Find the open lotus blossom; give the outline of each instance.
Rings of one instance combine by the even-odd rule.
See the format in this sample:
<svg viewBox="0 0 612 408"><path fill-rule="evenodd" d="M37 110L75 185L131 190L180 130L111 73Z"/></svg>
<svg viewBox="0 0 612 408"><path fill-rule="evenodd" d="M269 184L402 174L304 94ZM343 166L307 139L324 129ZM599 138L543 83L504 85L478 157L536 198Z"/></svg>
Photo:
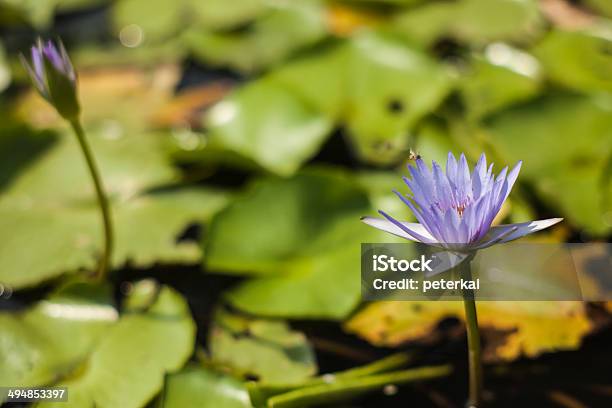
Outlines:
<svg viewBox="0 0 612 408"><path fill-rule="evenodd" d="M416 158L416 166L408 166L412 178L403 178L412 192L412 196L405 196L398 191L394 191L399 197L413 212L419 223L413 223L400 221L382 211L378 211L385 218L363 217L362 221L374 227L406 239L455 250L473 251L520 238L526 235L549 227L561 221L562 217L507 225L490 226L509 194L518 176L522 162L518 163L509 173L507 166L495 177L492 164L488 166L484 152L470 175L466 157L462 154L458 162L453 154L449 152L445 171L433 160L431 171L421 158Z"/></svg>
<svg viewBox="0 0 612 408"><path fill-rule="evenodd" d="M76 92L76 74L69 57L61 41L57 45L50 41L43 42L40 38L36 44L31 47L31 66L25 57L21 56L22 63L26 68L33 83L39 93L66 119L71 119L77 116L80 110Z"/></svg>

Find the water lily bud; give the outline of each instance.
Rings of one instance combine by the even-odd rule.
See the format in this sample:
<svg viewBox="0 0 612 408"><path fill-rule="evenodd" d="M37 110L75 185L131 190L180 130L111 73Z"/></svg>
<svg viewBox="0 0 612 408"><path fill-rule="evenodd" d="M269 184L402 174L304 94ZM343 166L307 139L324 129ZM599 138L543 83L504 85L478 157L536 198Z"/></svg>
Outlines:
<svg viewBox="0 0 612 408"><path fill-rule="evenodd" d="M51 40L44 43L39 39L36 44L31 47L31 66L23 55L21 57L22 62L27 70L32 81L37 90L50 104L54 106L60 115L66 119L73 120L79 115L80 111L76 87L76 74L71 62L61 41L56 45Z"/></svg>

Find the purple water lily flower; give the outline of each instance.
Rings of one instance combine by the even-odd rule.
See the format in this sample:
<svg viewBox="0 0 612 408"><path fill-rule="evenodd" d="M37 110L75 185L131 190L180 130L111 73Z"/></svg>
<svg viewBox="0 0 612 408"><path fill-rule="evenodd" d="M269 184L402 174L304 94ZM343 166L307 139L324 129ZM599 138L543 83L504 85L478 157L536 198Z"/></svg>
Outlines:
<svg viewBox="0 0 612 408"><path fill-rule="evenodd" d="M562 217L507 225L491 226L493 220L498 213L516 181L522 162L518 163L509 173L507 166L496 176L492 173L493 164L487 167L486 157L483 153L471 174L465 157L462 153L458 162L453 154L449 152L445 173L434 160L431 171L420 157L416 159L416 166L408 166L412 179L404 178L405 182L412 191L412 197L407 197L394 190L399 197L413 212L419 223L410 223L397 220L383 211L378 212L386 218L363 217L362 221L374 227L406 239L455 250L473 251L520 238L526 235L549 227L561 221Z"/></svg>
<svg viewBox="0 0 612 408"><path fill-rule="evenodd" d="M76 91L76 73L66 51L62 42L58 41L57 45L50 40L45 42L39 39L36 44L31 47L31 65L23 55L19 56L38 92L50 103L55 107L62 116L68 119L72 119L78 115L80 111Z"/></svg>

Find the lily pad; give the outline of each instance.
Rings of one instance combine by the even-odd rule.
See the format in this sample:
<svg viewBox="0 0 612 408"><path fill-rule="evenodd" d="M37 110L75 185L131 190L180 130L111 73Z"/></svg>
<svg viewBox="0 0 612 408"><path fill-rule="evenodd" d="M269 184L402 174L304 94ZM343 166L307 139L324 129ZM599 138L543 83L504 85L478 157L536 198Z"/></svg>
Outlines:
<svg viewBox="0 0 612 408"><path fill-rule="evenodd" d="M54 386L69 388L69 398L67 402L37 404L40 407L89 407L112 408L116 407L135 408L142 407L162 389L165 374L180 369L192 353L195 339L195 325L192 319L186 302L178 293L167 287L161 287L155 302L145 311L138 313L127 313L121 316L120 320L108 330L92 351L83 367L73 375ZM143 287L146 291L151 282L143 281L134 286L134 297Z"/></svg>
<svg viewBox="0 0 612 408"><path fill-rule="evenodd" d="M254 82L240 89L216 105L205 115L204 124L208 130L207 144L199 151L191 152L190 155L197 155L214 160L216 152L223 154L229 152L256 163L265 169L277 174L288 176L297 171L302 164L317 152L331 130L332 125L331 121L295 97L290 91L270 81L263 80Z"/></svg>
<svg viewBox="0 0 612 408"><path fill-rule="evenodd" d="M605 214L609 205L610 180L605 177L612 141L612 100L604 95L593 97L558 94L545 97L493 116L486 126L491 141L507 164L523 160L521 180L531 182L546 203L569 221L593 234L604 235L611 230L605 221Z"/></svg>
<svg viewBox="0 0 612 408"><path fill-rule="evenodd" d="M163 0L123 0L116 3L112 8L112 21L115 33L118 35L124 27L138 27L141 31L144 40L148 43L157 42L174 35L178 34L182 26L183 14L186 10L185 5L186 2L182 0L177 1Z"/></svg>
<svg viewBox="0 0 612 408"><path fill-rule="evenodd" d="M317 373L317 366L314 353L306 338L302 333L291 330L285 322L281 321L248 318L235 314L231 314L222 311L217 314L214 324L209 334L209 343L211 358L214 363L229 367L237 374L251 378L255 378L262 383L271 384L290 384L299 383Z"/></svg>
<svg viewBox="0 0 612 408"><path fill-rule="evenodd" d="M225 0L208 0L204 2L197 0L188 0L197 16L198 24L212 30L227 30L234 28L243 24L247 24L269 11L269 7L275 3L268 0L233 0L230 8Z"/></svg>
<svg viewBox="0 0 612 408"><path fill-rule="evenodd" d="M48 384L70 373L82 362L104 334L118 320L118 313L112 304L112 295L110 286L97 286L90 284L77 282L61 287L45 299L24 311L11 312L5 311L0 313L0 323L3 329L0 335L0 357L3 363L0 369L0 381L3 385L24 387Z"/></svg>
<svg viewBox="0 0 612 408"><path fill-rule="evenodd" d="M195 366L188 366L176 374L172 374L167 377L164 391L159 403L159 408L183 408L192 406L202 408L252 408L249 398L249 395L244 385L233 377L212 371L208 369Z"/></svg>
<svg viewBox="0 0 612 408"><path fill-rule="evenodd" d="M366 161L383 164L396 159L407 148L410 132L419 119L434 110L451 91L453 84L451 77L444 67L423 53L393 38L368 33L356 37L350 46L349 67L347 78L347 94L345 119L358 154Z"/></svg>
<svg viewBox="0 0 612 408"><path fill-rule="evenodd" d="M205 265L207 270L226 273L265 276L247 281L228 293L228 299L234 306L251 313L267 316L313 318L342 318L353 309L358 302L360 293L360 242L376 242L383 234L360 223L359 218L372 212L366 192L347 176L336 171L309 170L287 180L265 179L257 183L213 219L205 244Z"/></svg>
<svg viewBox="0 0 612 408"><path fill-rule="evenodd" d="M46 28L53 22L53 18L57 10L68 11L73 11L102 4L108 0L0 0L0 4L5 4L9 6L14 7L21 12L25 20L39 28Z"/></svg>
<svg viewBox="0 0 612 408"><path fill-rule="evenodd" d="M487 329L492 329L505 334L500 342L498 333L495 341L486 344L489 348L483 352L488 360L512 360L522 356L534 357L544 352L578 348L583 337L590 332L592 326L587 317L584 304L580 302L505 302L481 302L477 304L479 323L487 337ZM421 302L375 302L358 313L346 323L345 328L350 332L357 334L378 346L397 346L408 342L423 341L432 336L439 322L448 317L464 319L463 304L457 301L425 301Z"/></svg>
<svg viewBox="0 0 612 408"><path fill-rule="evenodd" d="M188 32L186 38L187 43L197 58L214 65L228 66L243 72L252 72L264 69L287 58L290 54L298 49L311 45L322 39L326 34L324 9L321 2L317 0L307 0L302 2L282 1L278 2L275 7L270 6L267 11L247 25L246 29L229 32L217 32L193 29Z"/></svg>
<svg viewBox="0 0 612 408"><path fill-rule="evenodd" d="M30 286L54 277L83 268L92 268L101 247L101 221L93 190L85 164L76 142L71 134L64 134L50 147L40 153L38 159L31 163L6 160L13 165L14 179L7 181L8 186L0 197L1 230L4 234L0 254L0 282L15 288ZM128 261L143 265L149 265L155 262L196 262L200 255L197 246L188 242L177 244L176 240L183 229L191 222L201 222L226 203L227 194L219 191L197 188L179 189L155 192L146 192L154 187L169 184L177 180L177 174L167 163L156 138L147 135L108 140L93 132L88 135L93 146L112 205L116 232L116 249L112 264L119 266ZM1 137L18 150L30 151L44 139L26 134L20 140L9 134ZM1 150L9 157L13 151Z"/></svg>
<svg viewBox="0 0 612 408"><path fill-rule="evenodd" d="M406 11L394 18L393 27L407 38L423 45L430 45L442 37L449 36L471 43L484 44L491 41L510 40L519 40L531 37L540 32L543 26L543 21L538 9L538 2L533 0L461 0L450 2L432 2Z"/></svg>
<svg viewBox="0 0 612 408"><path fill-rule="evenodd" d="M586 32L573 32L553 30L532 50L540 60L545 68L547 74L553 81L573 90L595 92L605 91L612 92L612 78L609 74L612 70L612 41L609 37Z"/></svg>
<svg viewBox="0 0 612 408"><path fill-rule="evenodd" d="M183 159L209 163L221 161L248 167L261 167L276 174L287 176L294 174L305 161L316 153L335 124L346 123L357 154L366 161L384 165L394 161L406 150L410 131L420 119L436 108L451 90L453 84L450 75L442 66L422 52L411 48L395 39L377 33L363 33L356 38L325 49L319 54L313 53L297 59L263 77L248 84L217 104L204 117L203 125L208 129L208 141L202 149L179 154Z"/></svg>
<svg viewBox="0 0 612 408"><path fill-rule="evenodd" d="M536 59L528 54L501 43L496 43L488 46L485 52L485 58L476 57L471 60L470 72L460 82L460 90L471 119L477 119L517 103L533 98L542 90L543 84L540 65Z"/></svg>

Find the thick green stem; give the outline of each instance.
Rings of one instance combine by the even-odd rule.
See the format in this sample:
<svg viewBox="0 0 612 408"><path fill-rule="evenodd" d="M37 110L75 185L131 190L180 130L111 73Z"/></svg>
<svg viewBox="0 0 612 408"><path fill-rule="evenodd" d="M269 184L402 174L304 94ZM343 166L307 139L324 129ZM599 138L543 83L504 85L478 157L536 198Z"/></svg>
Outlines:
<svg viewBox="0 0 612 408"><path fill-rule="evenodd" d="M101 213L104 231L104 243L103 252L100 260L96 277L100 280L104 279L108 271L112 257L114 238L113 229L108 199L105 193L102 181L95 160L88 143L79 119L75 117L70 123L76 135L87 164L94 185L97 198Z"/></svg>
<svg viewBox="0 0 612 408"><path fill-rule="evenodd" d="M468 289L463 291L463 297L467 335L468 347L469 379L469 394L467 406L470 408L480 407L481 401L483 381L480 336L477 315L476 304L473 290ZM466 259L459 268L463 279L472 280L471 267L471 259Z"/></svg>

